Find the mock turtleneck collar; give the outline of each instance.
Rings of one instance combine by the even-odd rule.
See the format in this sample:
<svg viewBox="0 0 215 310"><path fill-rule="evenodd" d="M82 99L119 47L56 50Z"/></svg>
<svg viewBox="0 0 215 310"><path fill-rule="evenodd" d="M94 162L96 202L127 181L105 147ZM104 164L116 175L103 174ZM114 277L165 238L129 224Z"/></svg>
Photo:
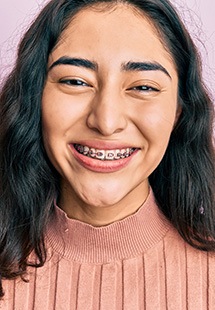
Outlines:
<svg viewBox="0 0 215 310"><path fill-rule="evenodd" d="M49 227L47 234L47 239L54 251L67 258L78 262L97 263L105 263L118 260L136 256L144 252L159 242L165 235L169 229L170 225L156 205L155 199L152 190L151 191L147 199L137 212L129 216L124 219L102 227L95 227L77 220L71 219L67 217L66 213L56 206L54 215Z"/></svg>

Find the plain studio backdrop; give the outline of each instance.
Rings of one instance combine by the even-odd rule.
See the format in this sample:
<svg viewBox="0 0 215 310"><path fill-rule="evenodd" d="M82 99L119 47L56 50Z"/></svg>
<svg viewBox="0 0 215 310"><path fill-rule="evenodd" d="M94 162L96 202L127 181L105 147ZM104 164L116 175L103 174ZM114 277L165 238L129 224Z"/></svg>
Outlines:
<svg viewBox="0 0 215 310"><path fill-rule="evenodd" d="M181 16L188 28L194 40L201 52L203 61L203 71L205 83L211 91L215 100L215 15L214 17L215 9L215 0L172 0L172 2L178 9ZM16 54L18 42L25 31L38 12L47 2L43 0L0 0L0 80L4 78L11 69L13 65Z"/></svg>

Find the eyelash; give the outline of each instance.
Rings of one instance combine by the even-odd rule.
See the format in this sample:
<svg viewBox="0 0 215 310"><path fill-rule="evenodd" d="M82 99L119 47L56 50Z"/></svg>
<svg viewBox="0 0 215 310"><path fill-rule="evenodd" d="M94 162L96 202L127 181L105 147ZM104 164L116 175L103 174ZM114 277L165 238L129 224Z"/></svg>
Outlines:
<svg viewBox="0 0 215 310"><path fill-rule="evenodd" d="M159 89L156 88L148 85L142 85L134 87L127 89L130 90L135 90L139 92L159 92Z"/></svg>
<svg viewBox="0 0 215 310"><path fill-rule="evenodd" d="M78 87L82 86L87 87L85 86L90 87L90 85L81 80L77 79L64 79L59 81L60 84L64 84L70 86ZM127 90L131 91L129 90L134 90L140 92L159 92L159 89L156 88L148 85L139 85L141 86L132 87Z"/></svg>
<svg viewBox="0 0 215 310"><path fill-rule="evenodd" d="M63 80L58 81L60 82L58 83L63 84L70 86L89 86L87 87L91 86L89 85L83 81L78 79L67 79Z"/></svg>

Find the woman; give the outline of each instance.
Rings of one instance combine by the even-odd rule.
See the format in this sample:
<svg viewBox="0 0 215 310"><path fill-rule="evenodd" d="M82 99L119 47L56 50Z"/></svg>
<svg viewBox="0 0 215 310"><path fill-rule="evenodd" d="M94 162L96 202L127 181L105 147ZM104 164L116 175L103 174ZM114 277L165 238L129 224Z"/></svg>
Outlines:
<svg viewBox="0 0 215 310"><path fill-rule="evenodd" d="M123 1L84 1L52 0L43 10L31 26L20 44L16 66L3 87L1 95L1 238L0 269L3 288L1 292L3 309L209 309L213 309L215 300L215 258L213 252L215 248L214 181L214 152L212 140L213 107L202 81L200 60L196 48L173 7L167 0Z"/></svg>

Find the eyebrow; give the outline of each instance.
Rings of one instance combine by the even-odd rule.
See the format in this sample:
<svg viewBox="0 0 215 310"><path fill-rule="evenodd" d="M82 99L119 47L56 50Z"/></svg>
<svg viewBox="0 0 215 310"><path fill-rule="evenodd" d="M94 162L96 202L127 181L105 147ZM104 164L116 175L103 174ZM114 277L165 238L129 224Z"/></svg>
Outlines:
<svg viewBox="0 0 215 310"><path fill-rule="evenodd" d="M130 61L121 65L121 70L126 71L160 71L164 73L171 79L171 75L169 73L162 65L157 62L146 61L142 62L134 62ZM75 58L66 56L62 56L64 57L61 57L57 60L49 67L48 71L49 71L55 67L61 65L69 65L74 66L81 67L95 71L98 71L98 64L95 62L87 59L81 58Z"/></svg>
<svg viewBox="0 0 215 310"><path fill-rule="evenodd" d="M160 64L156 62L150 62L146 61L148 62L130 62L123 64L122 65L122 70L127 71L161 71L164 73L171 79L171 76L167 70Z"/></svg>
<svg viewBox="0 0 215 310"><path fill-rule="evenodd" d="M59 65L70 65L80 67L82 67L93 70L93 71L97 71L98 70L98 66L97 63L94 62L86 59L80 58L73 58L65 56L63 56L57 60L49 67L48 71L49 71L53 68Z"/></svg>

